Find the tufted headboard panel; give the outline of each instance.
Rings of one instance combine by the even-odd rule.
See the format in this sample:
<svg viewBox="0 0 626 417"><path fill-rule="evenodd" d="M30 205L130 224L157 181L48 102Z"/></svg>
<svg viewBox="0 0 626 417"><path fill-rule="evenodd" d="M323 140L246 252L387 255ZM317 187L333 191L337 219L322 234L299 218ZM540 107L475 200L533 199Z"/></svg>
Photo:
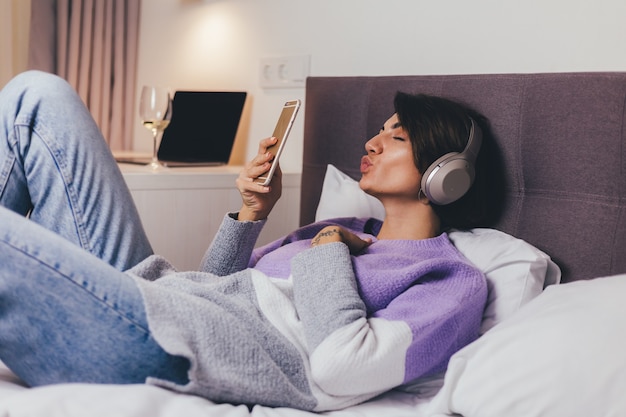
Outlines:
<svg viewBox="0 0 626 417"><path fill-rule="evenodd" d="M393 112L393 97L397 91L438 95L464 102L488 117L504 168L505 191L501 215L493 219L491 226L525 240L549 254L562 269L564 282L626 272L626 73L547 73L543 74L501 74L361 77L309 77L306 85L304 148L300 223L307 224L314 220L327 163L333 164L357 180L360 176L359 165L366 140L376 134L382 124Z"/></svg>

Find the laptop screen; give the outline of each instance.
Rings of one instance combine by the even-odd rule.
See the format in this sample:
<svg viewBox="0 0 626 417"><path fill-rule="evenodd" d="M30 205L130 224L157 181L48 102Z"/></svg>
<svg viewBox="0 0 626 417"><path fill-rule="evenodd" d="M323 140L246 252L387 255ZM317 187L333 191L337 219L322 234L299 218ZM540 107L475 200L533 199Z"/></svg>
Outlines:
<svg viewBox="0 0 626 417"><path fill-rule="evenodd" d="M158 152L159 159L163 161L228 163L235 139L247 93L237 92L176 91L173 100L173 112L171 122L164 132Z"/></svg>

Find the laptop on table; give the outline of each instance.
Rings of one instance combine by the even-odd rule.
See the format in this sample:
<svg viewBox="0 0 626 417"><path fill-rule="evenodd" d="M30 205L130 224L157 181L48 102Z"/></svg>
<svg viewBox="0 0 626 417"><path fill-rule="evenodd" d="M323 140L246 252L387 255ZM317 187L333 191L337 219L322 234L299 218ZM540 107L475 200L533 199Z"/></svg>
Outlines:
<svg viewBox="0 0 626 417"><path fill-rule="evenodd" d="M157 154L159 159L165 166L172 167L197 166L211 166L227 164L231 154L246 98L247 92L176 91L173 100L173 113L169 126L164 130ZM150 157L116 157L117 162L139 164L149 164Z"/></svg>

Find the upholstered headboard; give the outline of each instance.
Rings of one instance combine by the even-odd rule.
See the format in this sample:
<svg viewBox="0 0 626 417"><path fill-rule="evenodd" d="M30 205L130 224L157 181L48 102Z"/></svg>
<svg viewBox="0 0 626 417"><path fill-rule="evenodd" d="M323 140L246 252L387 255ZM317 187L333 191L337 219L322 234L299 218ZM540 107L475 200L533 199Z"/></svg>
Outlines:
<svg viewBox="0 0 626 417"><path fill-rule="evenodd" d="M440 95L464 102L485 115L489 120L505 169L506 189L502 214L491 226L525 240L549 254L561 268L564 282L626 272L626 73L547 73L543 74L519 74L359 77L309 77L306 88L304 148L300 223L305 224L314 220L327 164L331 163L357 180L360 176L359 165L366 140L373 136L393 111L393 97L397 91Z"/></svg>

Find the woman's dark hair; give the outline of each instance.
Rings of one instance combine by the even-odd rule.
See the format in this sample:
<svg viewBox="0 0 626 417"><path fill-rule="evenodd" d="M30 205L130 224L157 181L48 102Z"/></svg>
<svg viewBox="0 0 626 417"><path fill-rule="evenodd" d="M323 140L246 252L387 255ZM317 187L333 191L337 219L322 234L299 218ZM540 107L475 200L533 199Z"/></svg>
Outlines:
<svg viewBox="0 0 626 417"><path fill-rule="evenodd" d="M500 169L499 156L486 118L466 105L445 98L421 94L415 95L397 92L394 102L395 111L402 126L409 136L412 144L414 163L422 175L434 161L449 152L462 152L466 147L471 126L470 117L483 130L483 140L476 162L474 183L466 194L455 202L445 205L431 204L439 217L444 230L451 228L466 229L476 227L486 227L492 225L497 220L503 194L503 173L493 172Z"/></svg>

